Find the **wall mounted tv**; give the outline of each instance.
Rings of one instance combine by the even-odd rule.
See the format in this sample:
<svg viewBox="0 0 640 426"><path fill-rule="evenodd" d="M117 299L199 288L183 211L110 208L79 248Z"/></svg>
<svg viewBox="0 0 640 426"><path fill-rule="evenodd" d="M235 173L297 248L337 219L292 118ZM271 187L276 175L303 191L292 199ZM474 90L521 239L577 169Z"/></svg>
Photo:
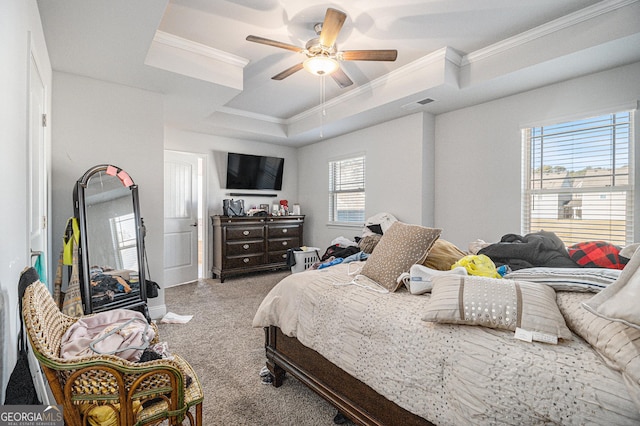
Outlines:
<svg viewBox="0 0 640 426"><path fill-rule="evenodd" d="M246 190L253 189L282 190L282 178L283 174L284 158L233 153L228 153L227 166L227 174L226 189L242 189Z"/></svg>

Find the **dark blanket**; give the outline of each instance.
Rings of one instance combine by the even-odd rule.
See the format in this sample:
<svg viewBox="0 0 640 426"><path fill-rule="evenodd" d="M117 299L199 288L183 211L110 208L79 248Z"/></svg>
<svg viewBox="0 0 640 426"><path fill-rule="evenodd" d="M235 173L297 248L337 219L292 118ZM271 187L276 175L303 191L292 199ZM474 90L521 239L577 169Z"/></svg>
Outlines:
<svg viewBox="0 0 640 426"><path fill-rule="evenodd" d="M504 235L499 243L495 243L481 249L478 253L486 255L492 259L496 266L507 265L513 270L535 267L539 267L576 268L580 266L570 258L567 250L563 242L554 233L545 231L539 231L539 232L528 234L524 236L513 234Z"/></svg>
<svg viewBox="0 0 640 426"><path fill-rule="evenodd" d="M359 247L355 246L342 247L336 243L335 245L329 246L322 257L321 256L321 261L325 261L332 257L337 258L345 258L357 253L361 251Z"/></svg>

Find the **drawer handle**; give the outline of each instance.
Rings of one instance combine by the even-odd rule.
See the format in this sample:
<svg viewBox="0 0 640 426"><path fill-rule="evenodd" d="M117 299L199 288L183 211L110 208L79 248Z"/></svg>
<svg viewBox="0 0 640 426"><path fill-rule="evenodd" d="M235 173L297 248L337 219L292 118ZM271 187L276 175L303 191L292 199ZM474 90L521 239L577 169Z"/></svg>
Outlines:
<svg viewBox="0 0 640 426"><path fill-rule="evenodd" d="M284 259L286 259L287 255L288 254L283 254L282 257Z"/></svg>
<svg viewBox="0 0 640 426"><path fill-rule="evenodd" d="M288 244L288 242L287 241L283 241L282 244L283 246L287 246Z"/></svg>
<svg viewBox="0 0 640 426"><path fill-rule="evenodd" d="M282 230L283 233L287 233L288 229L287 230L286 228Z"/></svg>
<svg viewBox="0 0 640 426"><path fill-rule="evenodd" d="M248 235L250 234L250 231L246 230L244 232L243 230L243 235L247 236Z"/></svg>
<svg viewBox="0 0 640 426"><path fill-rule="evenodd" d="M249 247L249 244L245 244L244 246L243 244L243 248L246 250L249 249L250 245Z"/></svg>
<svg viewBox="0 0 640 426"><path fill-rule="evenodd" d="M243 261L245 263L249 263L250 261L250 259L248 258L244 258Z"/></svg>

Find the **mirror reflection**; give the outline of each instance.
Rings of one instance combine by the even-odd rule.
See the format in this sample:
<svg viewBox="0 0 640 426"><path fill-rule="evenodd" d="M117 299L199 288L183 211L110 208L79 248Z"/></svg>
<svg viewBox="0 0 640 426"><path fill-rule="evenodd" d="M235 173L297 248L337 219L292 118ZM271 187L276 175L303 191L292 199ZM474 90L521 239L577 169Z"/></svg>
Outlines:
<svg viewBox="0 0 640 426"><path fill-rule="evenodd" d="M140 291L139 278L138 252L136 232L136 222L132 197L130 188L124 186L118 177L107 175L103 170L93 175L89 180L85 189L86 231L88 251L88 259L94 306L110 302L119 294L127 294Z"/></svg>

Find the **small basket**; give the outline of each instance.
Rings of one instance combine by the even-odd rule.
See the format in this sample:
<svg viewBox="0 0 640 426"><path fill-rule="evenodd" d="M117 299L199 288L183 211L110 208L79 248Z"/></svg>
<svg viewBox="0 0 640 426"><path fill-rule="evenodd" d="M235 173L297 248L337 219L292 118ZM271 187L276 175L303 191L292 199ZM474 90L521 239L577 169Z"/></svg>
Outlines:
<svg viewBox="0 0 640 426"><path fill-rule="evenodd" d="M320 260L318 253L320 249L315 247L308 247L303 251L293 251L294 256L296 263L291 268L291 272L294 273L302 272L306 270L311 268L312 265Z"/></svg>

